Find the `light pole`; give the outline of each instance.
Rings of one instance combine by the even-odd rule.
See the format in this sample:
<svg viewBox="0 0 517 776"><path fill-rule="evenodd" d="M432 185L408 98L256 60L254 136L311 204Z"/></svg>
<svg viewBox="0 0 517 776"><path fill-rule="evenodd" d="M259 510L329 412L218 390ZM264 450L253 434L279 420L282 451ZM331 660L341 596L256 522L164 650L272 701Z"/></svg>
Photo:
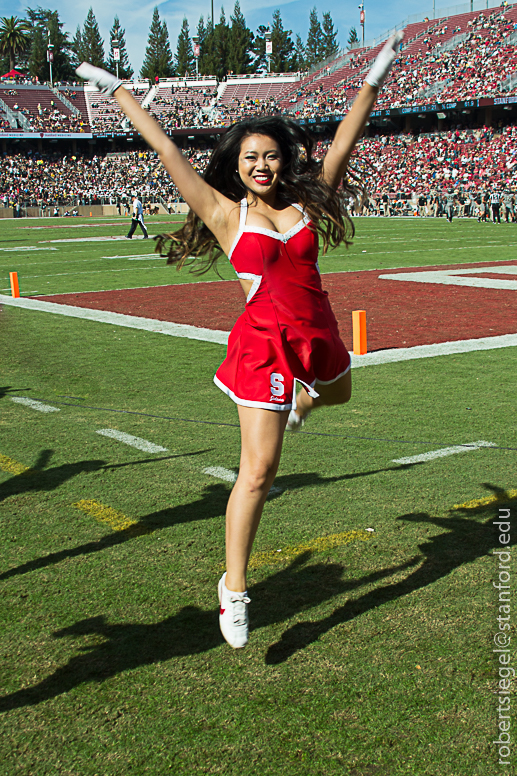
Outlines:
<svg viewBox="0 0 517 776"><path fill-rule="evenodd" d="M360 24L362 27L362 46L364 49L365 41L365 19L364 2L363 2L357 7L359 7L360 13Z"/></svg>
<svg viewBox="0 0 517 776"><path fill-rule="evenodd" d="M197 36L193 36L192 39L194 45L193 50L194 55L195 59L196 75L196 79L198 76L199 72L199 68L198 63L200 54L199 37Z"/></svg>
<svg viewBox="0 0 517 776"><path fill-rule="evenodd" d="M113 58L115 62L116 66L116 76L118 80L119 74L119 69L120 53L119 42L118 38L113 38L111 42Z"/></svg>
<svg viewBox="0 0 517 776"><path fill-rule="evenodd" d="M52 64L54 59L53 50L54 46L50 41L50 28L48 30L47 59L49 63L50 71L50 81L51 87L53 84Z"/></svg>
<svg viewBox="0 0 517 776"><path fill-rule="evenodd" d="M266 49L266 54L268 70L268 73L270 73L271 67L271 58L273 51L272 39L272 35L269 26L265 33Z"/></svg>

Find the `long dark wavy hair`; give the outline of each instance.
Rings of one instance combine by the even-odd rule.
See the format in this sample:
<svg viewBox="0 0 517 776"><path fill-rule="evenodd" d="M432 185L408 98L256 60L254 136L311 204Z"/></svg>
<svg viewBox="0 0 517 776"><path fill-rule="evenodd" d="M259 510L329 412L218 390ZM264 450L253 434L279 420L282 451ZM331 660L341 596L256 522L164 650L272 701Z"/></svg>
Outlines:
<svg viewBox="0 0 517 776"><path fill-rule="evenodd" d="M329 186L322 178L322 162L313 158L314 141L306 130L289 119L276 117L262 117L241 121L231 126L222 137L213 152L203 177L206 182L229 199L237 203L249 193L237 170L242 140L251 135L263 135L273 138L281 149L283 164L277 190L277 197L288 203L299 203L310 217L313 227L322 238L323 252L342 243L349 245L354 234L354 226L348 214L346 203L350 196L356 197L358 193L357 181L353 177L344 181L338 192ZM215 266L219 257L224 254L216 238L195 213L190 210L184 226L174 233L156 236L156 251L167 258L167 263L176 265L178 269L187 264L191 273L202 274Z"/></svg>

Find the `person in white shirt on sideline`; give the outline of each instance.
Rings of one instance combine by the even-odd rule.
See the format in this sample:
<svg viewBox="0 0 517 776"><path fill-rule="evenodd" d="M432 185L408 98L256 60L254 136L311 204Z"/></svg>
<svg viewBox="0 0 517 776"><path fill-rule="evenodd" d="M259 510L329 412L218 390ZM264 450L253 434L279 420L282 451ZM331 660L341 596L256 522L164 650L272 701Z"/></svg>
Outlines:
<svg viewBox="0 0 517 776"><path fill-rule="evenodd" d="M144 223L143 212L143 207L142 203L138 197L138 195L135 195L132 206L132 220L130 229L127 238L132 239L134 232L139 224L144 235L144 239L148 239L148 235L147 230Z"/></svg>

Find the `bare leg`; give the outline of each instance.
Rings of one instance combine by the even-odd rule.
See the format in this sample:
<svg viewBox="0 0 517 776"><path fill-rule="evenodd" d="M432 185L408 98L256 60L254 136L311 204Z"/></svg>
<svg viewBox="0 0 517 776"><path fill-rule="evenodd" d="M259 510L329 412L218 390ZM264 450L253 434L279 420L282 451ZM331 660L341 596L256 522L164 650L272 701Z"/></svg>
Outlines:
<svg viewBox="0 0 517 776"><path fill-rule="evenodd" d="M228 589L235 592L242 592L246 590L246 570L252 546L259 524L264 504L277 472L281 454L283 438L288 412L284 412L238 406L241 431L241 455L239 475L229 499L226 516L226 551L227 573L225 584Z"/></svg>
<svg viewBox="0 0 517 776"><path fill-rule="evenodd" d="M341 404L348 402L351 397L351 371L349 371L333 383L329 385L323 385L316 382L315 390L320 396L316 399L311 398L305 389L302 389L297 396L297 406L296 413L303 419L309 412L319 407Z"/></svg>

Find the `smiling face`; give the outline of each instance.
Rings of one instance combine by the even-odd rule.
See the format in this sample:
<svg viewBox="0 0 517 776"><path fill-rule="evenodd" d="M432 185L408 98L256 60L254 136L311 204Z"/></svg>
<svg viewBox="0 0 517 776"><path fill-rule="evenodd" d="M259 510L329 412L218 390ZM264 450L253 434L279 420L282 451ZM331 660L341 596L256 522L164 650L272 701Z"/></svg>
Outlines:
<svg viewBox="0 0 517 776"><path fill-rule="evenodd" d="M274 196L279 179L283 164L283 159L279 144L270 136L253 134L244 138L241 145L238 163L238 170L241 180L248 189L262 198Z"/></svg>

